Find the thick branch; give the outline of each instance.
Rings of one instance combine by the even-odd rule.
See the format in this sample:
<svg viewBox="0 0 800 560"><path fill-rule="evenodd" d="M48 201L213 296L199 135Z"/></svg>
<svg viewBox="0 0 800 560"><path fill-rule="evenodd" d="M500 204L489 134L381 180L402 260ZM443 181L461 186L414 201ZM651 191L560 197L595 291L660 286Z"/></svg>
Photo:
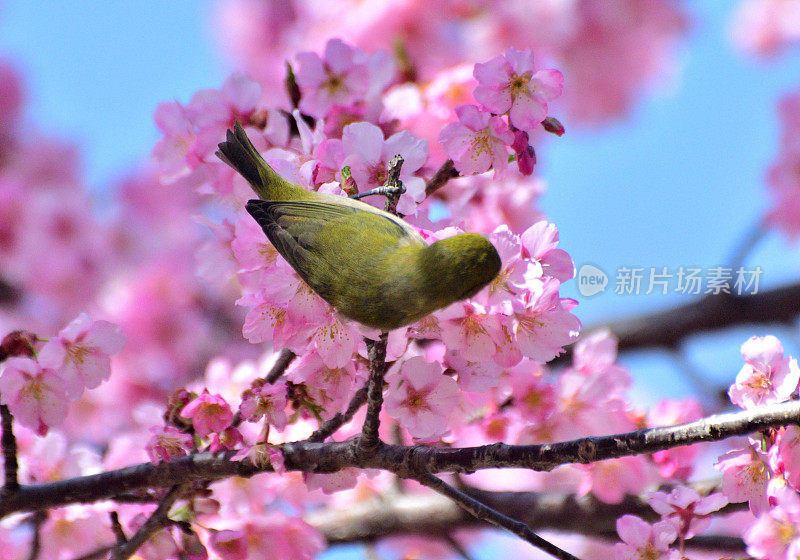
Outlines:
<svg viewBox="0 0 800 560"><path fill-rule="evenodd" d="M696 334L724 329L739 325L754 324L792 324L800 314L800 284L793 284L750 295L738 296L723 294L705 296L698 301L663 311L588 327L584 332L590 332L596 328L607 327L618 338L620 352L653 347L677 348L684 339ZM568 351L551 363L566 363L572 351Z"/></svg>
<svg viewBox="0 0 800 560"><path fill-rule="evenodd" d="M551 470L561 464L586 463L619 457L647 453L702 442L715 441L784 425L800 423L800 401L792 401L740 412L716 415L692 423L607 436L585 438L559 443L532 445L509 445L500 443L477 447L461 448L444 448L382 444L371 453L357 453L357 440L321 443L304 441L281 445L287 470L308 472L331 473L350 467L383 469L405 477L416 477L419 473L468 472L489 468L526 468L542 471ZM157 465L146 463L113 471L56 482L21 487L0 500L0 518L15 512L34 511L77 503L90 503L141 490L169 487L194 481L213 481L235 476L248 477L271 470L270 466L259 468L249 463L231 461L234 451L222 454L200 453Z"/></svg>
<svg viewBox="0 0 800 560"><path fill-rule="evenodd" d="M440 535L454 529L487 526L486 522L473 517L447 498L437 494L393 494L350 505L345 509L323 509L308 513L304 519L319 530L326 538L329 544L368 542L388 536L403 534ZM635 515L649 522L658 521L660 517L643 498L627 495L620 504L603 503L590 494L581 497L571 494L510 491L491 491L470 487L461 489L468 495L509 517L522 521L533 530L564 530L567 526L571 533L598 537L616 534L616 519L627 514ZM730 504L719 513L725 514L746 509L747 504Z"/></svg>

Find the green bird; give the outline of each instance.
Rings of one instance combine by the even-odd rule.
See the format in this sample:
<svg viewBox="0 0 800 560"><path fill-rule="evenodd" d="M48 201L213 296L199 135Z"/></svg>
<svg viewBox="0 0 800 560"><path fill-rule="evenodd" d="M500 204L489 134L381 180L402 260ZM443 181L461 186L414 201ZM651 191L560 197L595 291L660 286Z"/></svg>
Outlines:
<svg viewBox="0 0 800 560"><path fill-rule="evenodd" d="M343 315L367 326L387 331L413 323L434 311L476 294L497 276L501 268L501 260L494 246L481 235L469 233L460 234L428 245L416 230L400 218L362 202L345 197L309 191L282 178L267 164L252 144L238 121L215 154L245 178L261 199L247 202L246 209L262 228L275 248L310 287Z"/></svg>

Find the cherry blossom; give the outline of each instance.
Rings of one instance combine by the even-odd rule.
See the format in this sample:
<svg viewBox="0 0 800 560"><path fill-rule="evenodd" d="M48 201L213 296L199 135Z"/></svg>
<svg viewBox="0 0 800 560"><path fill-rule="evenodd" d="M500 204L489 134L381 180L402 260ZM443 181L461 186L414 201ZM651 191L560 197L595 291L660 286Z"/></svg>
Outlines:
<svg viewBox="0 0 800 560"><path fill-rule="evenodd" d="M652 525L633 515L624 515L617 520L617 532L624 542L616 544L614 550L615 560L624 560L649 559L656 560L677 560L680 556L679 552L669 548L677 536L677 530L676 523L671 520L660 521Z"/></svg>
<svg viewBox="0 0 800 560"><path fill-rule="evenodd" d="M400 368L391 378L390 385L385 397L386 411L388 415L397 421L415 438L428 439L440 436L447 430L449 416L453 413L459 400L459 391L455 380L442 374L442 366L437 363L427 363L420 357L414 357L405 361Z"/></svg>
<svg viewBox="0 0 800 560"><path fill-rule="evenodd" d="M51 426L62 424L67 414L68 405L65 381L55 370L42 366L31 358L10 358L3 363L0 372L0 402L8 407L18 421L36 431L39 435L44 436Z"/></svg>
<svg viewBox="0 0 800 560"><path fill-rule="evenodd" d="M58 336L46 343L40 352L39 359L44 363L56 365L66 383L67 395L71 398L77 397L86 389L94 389L110 376L110 356L119 352L125 344L125 337L118 326L106 321L92 321L87 314L83 313L66 327L59 332Z"/></svg>
<svg viewBox="0 0 800 560"><path fill-rule="evenodd" d="M502 174L508 164L508 147L514 142L514 135L502 119L472 105L462 105L455 109L460 122L447 124L442 130L439 139L448 157L454 160L457 169L463 174L483 173L493 168L496 174Z"/></svg>
<svg viewBox="0 0 800 560"><path fill-rule="evenodd" d="M220 432L229 426L233 416L230 406L220 395L212 395L205 391L186 405L181 412L181 416L192 420L192 425L199 436L203 437L214 432Z"/></svg>
<svg viewBox="0 0 800 560"><path fill-rule="evenodd" d="M776 337L769 335L765 337L752 337L742 345L741 351L746 363L736 377L736 383L730 387L729 394L732 402L744 408L749 408L759 405L787 400L796 389L800 380L800 370L795 359L784 357L782 345Z"/></svg>
<svg viewBox="0 0 800 560"><path fill-rule="evenodd" d="M551 69L534 71L533 56L531 49L519 51L511 47L503 55L496 57L485 63L476 64L474 74L480 85L474 91L475 98L488 109L497 114L509 113L510 122L514 126L523 130L533 130L547 115L547 103L560 96L563 85L563 75L557 70Z"/></svg>

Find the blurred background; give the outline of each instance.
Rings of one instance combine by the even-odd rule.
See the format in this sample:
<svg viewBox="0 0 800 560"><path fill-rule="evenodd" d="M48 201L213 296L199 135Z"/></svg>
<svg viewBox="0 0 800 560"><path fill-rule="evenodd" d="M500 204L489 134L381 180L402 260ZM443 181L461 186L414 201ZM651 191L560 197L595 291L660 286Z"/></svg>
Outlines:
<svg viewBox="0 0 800 560"><path fill-rule="evenodd" d="M789 49L763 56L744 51L732 37L732 25L740 3L721 0L685 2L677 6L686 19L668 47L657 76L618 114L589 123L574 119L557 104L551 112L566 124L567 134L537 146L538 171L548 186L539 206L561 231L561 246L571 254L577 267L590 263L608 274L611 283L606 291L587 298L579 294L574 281L563 286L561 294L580 300L576 313L586 325L689 302L693 296L677 293L659 294L614 295L614 277L620 267L648 269L729 266L735 253L764 214L769 204L764 174L779 150L780 122L776 108L780 97L800 85L800 53ZM0 52L17 66L24 79L26 126L76 142L84 177L100 208L114 184L144 161L160 135L153 122L153 111L159 102L175 100L185 103L200 88L217 88L232 71L243 68L230 27L221 32L224 2L175 0L168 3L143 0L131 3L50 0L34 2L8 0L0 12ZM797 279L798 249L772 230L750 251L745 265L761 267L760 288L774 287ZM755 331L747 329L692 343L687 357L698 367L728 380L739 367L738 345ZM674 357L656 351L626 356L622 359L643 379L658 379L675 366ZM679 396L691 389L680 382L659 385L662 396ZM598 61L600 77L627 71L605 61ZM791 345L794 331L783 340Z"/></svg>

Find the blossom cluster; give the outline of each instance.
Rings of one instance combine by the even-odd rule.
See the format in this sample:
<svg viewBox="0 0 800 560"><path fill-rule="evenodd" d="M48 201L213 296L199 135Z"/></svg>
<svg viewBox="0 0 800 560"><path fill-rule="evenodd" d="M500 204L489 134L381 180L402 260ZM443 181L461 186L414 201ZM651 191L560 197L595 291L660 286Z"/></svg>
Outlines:
<svg viewBox="0 0 800 560"><path fill-rule="evenodd" d="M761 560L780 560L795 557L800 548L800 427L791 426L765 431L720 456L714 467L722 474L719 491L703 497L690 487L678 485L669 496L662 492L652 493L648 500L653 509L662 515L662 520L651 525L634 516L624 516L618 520L617 529L624 542L616 545L615 554L619 560L644 555L656 559L680 558L679 551L670 547L677 537L680 542L680 551L682 555L685 540L703 532L711 524L710 514L729 503L747 502L750 514L746 520L734 525L743 532L748 554ZM741 350L745 363L728 392L732 403L746 409L796 398L800 380L800 369L795 359L785 356L783 346L777 338L770 336L752 337L742 345Z"/></svg>
<svg viewBox="0 0 800 560"><path fill-rule="evenodd" d="M83 312L54 337L44 342L35 335L19 331L7 335L2 343L10 349L3 354L10 355L0 366L0 400L22 424L34 430L41 436L46 435L51 426L62 424L66 416L69 402L76 400L87 389L94 389L111 375L110 356L119 352L125 344L125 337L119 327L106 321L93 321Z"/></svg>
<svg viewBox="0 0 800 560"><path fill-rule="evenodd" d="M688 17L680 4L663 0L641 2L599 0L530 2L523 0L495 3L449 0L433 3L392 0L384 2L341 1L322 5L311 0L276 2L268 0L226 0L218 4L217 23L219 42L239 64L269 90L270 102L280 99L280 76L286 60L302 49L321 49L330 37L339 37L361 48L392 50L404 79L421 84L421 101L435 97L460 96L459 88L441 88L434 83L445 74L464 74L463 60L487 60L512 45L520 50L531 48L537 59L546 59L570 78L565 97L566 111L574 121L597 123L624 115L634 108L641 92L674 72L676 49L688 30ZM436 109L425 109L420 119L422 127Z"/></svg>

